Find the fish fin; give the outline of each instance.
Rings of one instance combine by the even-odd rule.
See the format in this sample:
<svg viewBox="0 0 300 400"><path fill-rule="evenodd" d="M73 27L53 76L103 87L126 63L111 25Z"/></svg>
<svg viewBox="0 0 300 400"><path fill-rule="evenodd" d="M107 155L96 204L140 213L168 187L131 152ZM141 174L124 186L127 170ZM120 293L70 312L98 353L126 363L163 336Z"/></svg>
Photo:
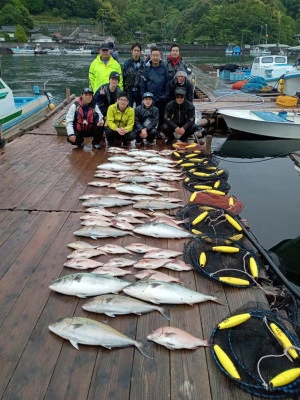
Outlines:
<svg viewBox="0 0 300 400"><path fill-rule="evenodd" d="M86 298L87 296L83 294L77 294L77 297L82 298Z"/></svg>
<svg viewBox="0 0 300 400"><path fill-rule="evenodd" d="M191 303L187 302L185 303L191 306L195 305L193 304L195 303Z"/></svg>
<svg viewBox="0 0 300 400"><path fill-rule="evenodd" d="M105 312L106 315L110 317L115 317L115 314L107 312Z"/></svg>
<svg viewBox="0 0 300 400"><path fill-rule="evenodd" d="M97 237L95 236L90 236L93 240L97 240Z"/></svg>
<svg viewBox="0 0 300 400"><path fill-rule="evenodd" d="M153 358L146 350L145 345L141 342L137 342L136 340L135 345L137 348L141 353L142 354L146 357L150 359L154 359Z"/></svg>
<svg viewBox="0 0 300 400"><path fill-rule="evenodd" d="M159 299L153 299L149 301L153 302L152 303L156 304L160 304L160 303Z"/></svg>
<svg viewBox="0 0 300 400"><path fill-rule="evenodd" d="M142 313L136 312L135 312L132 314L138 315L142 315Z"/></svg>
<svg viewBox="0 0 300 400"><path fill-rule="evenodd" d="M167 320L171 320L171 318L169 314L167 313L165 308L161 307L159 308L158 309L158 310Z"/></svg>
<svg viewBox="0 0 300 400"><path fill-rule="evenodd" d="M77 342L73 340L70 340L71 345L77 349L78 351L79 349L79 347Z"/></svg>

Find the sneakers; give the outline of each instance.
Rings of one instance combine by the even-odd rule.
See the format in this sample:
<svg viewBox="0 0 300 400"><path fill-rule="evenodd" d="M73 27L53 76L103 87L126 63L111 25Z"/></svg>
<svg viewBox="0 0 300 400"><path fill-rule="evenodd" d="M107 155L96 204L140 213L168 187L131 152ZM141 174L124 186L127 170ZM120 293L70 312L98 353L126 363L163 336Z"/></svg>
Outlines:
<svg viewBox="0 0 300 400"><path fill-rule="evenodd" d="M156 143L155 139L151 142L150 142L146 140L146 143L145 144L150 146L154 146Z"/></svg>
<svg viewBox="0 0 300 400"><path fill-rule="evenodd" d="M101 145L99 144L93 144L93 148L96 149L101 149Z"/></svg>

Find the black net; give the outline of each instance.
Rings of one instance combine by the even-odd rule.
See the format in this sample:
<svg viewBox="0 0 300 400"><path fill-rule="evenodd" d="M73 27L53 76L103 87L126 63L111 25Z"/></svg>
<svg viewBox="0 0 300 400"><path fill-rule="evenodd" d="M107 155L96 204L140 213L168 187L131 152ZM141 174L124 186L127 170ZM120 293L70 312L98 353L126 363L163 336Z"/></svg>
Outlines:
<svg viewBox="0 0 300 400"><path fill-rule="evenodd" d="M183 182L184 187L188 190L193 192L197 191L201 192L207 190L216 190L221 191L226 194L228 193L231 187L227 182L226 180L222 179L210 181L201 181L201 179L192 178L186 177Z"/></svg>
<svg viewBox="0 0 300 400"><path fill-rule="evenodd" d="M254 303L249 304L229 315L217 325L212 335L212 354L215 361L222 372L241 388L255 395L270 398L281 398L294 396L300 393L300 369L299 350L300 342L298 337L294 332L295 327L290 320L283 318L279 313L268 310L264 304Z"/></svg>
<svg viewBox="0 0 300 400"><path fill-rule="evenodd" d="M223 239L213 238L212 244L200 238L192 238L184 247L184 261L189 264L198 272L207 278L214 280L223 285L232 286L242 288L246 288L256 284L256 280L258 277L261 266L260 261L255 252L250 246L246 247L240 243L232 241L231 245L223 245ZM217 244L221 241L221 245Z"/></svg>
<svg viewBox="0 0 300 400"><path fill-rule="evenodd" d="M207 171L204 172L200 167L198 171L196 168L190 168L190 169L186 171L186 176L192 178L196 179L200 179L202 181L216 181L220 179L227 180L228 178L228 171L224 169L218 169L218 168L214 171L213 172Z"/></svg>

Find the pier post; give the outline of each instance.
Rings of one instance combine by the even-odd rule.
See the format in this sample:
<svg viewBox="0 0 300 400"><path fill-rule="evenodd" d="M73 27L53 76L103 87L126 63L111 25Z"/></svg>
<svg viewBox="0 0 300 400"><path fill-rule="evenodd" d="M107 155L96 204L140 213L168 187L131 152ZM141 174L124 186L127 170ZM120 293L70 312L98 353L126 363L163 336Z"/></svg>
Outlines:
<svg viewBox="0 0 300 400"><path fill-rule="evenodd" d="M70 90L68 87L66 90L66 98L68 104L70 101Z"/></svg>

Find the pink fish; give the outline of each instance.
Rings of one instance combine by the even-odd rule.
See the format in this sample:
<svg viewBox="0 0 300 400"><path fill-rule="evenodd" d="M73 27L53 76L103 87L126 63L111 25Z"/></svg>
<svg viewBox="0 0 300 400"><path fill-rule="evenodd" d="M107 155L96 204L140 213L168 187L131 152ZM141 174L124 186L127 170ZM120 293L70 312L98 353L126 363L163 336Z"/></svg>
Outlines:
<svg viewBox="0 0 300 400"><path fill-rule="evenodd" d="M195 349L200 346L209 346L208 341L197 338L189 333L181 329L169 326L165 326L157 329L147 336L147 339L155 342L171 350L178 349Z"/></svg>
<svg viewBox="0 0 300 400"><path fill-rule="evenodd" d="M133 225L129 223L124 221L112 220L111 225L119 229L124 230L133 230L134 228L134 226Z"/></svg>
<svg viewBox="0 0 300 400"><path fill-rule="evenodd" d="M123 254L127 253L128 254L133 254L128 250L120 246L112 244L106 244L97 248L109 254Z"/></svg>
<svg viewBox="0 0 300 400"><path fill-rule="evenodd" d="M103 264L104 263L93 260L87 258L81 259L82 258L78 258L74 259L70 259L65 263L63 264L65 267L72 268L79 270L89 269L93 268L97 268L103 266Z"/></svg>
<svg viewBox="0 0 300 400"><path fill-rule="evenodd" d="M106 181L93 181L88 183L89 186L104 187L109 185L110 183Z"/></svg>
<svg viewBox="0 0 300 400"><path fill-rule="evenodd" d="M82 220L100 220L108 222L110 221L110 218L106 216L98 214L88 213L83 215L79 218Z"/></svg>
<svg viewBox="0 0 300 400"><path fill-rule="evenodd" d="M184 253L176 251L165 249L160 249L156 250L151 250L144 254L144 258L159 259L163 258L164 259L176 257L183 254Z"/></svg>
<svg viewBox="0 0 300 400"><path fill-rule="evenodd" d="M89 213L92 213L101 215L109 217L111 217L115 216L115 214L109 211L104 208L98 207L90 207L92 208L88 208L85 210Z"/></svg>
<svg viewBox="0 0 300 400"><path fill-rule="evenodd" d="M97 219L93 218L95 219L86 219L81 222L81 225L86 226L93 226L95 225L105 227L105 226L109 226L113 225L112 222L106 221L102 219Z"/></svg>
<svg viewBox="0 0 300 400"><path fill-rule="evenodd" d="M143 222L143 221L138 219L138 218L128 216L116 215L117 216L113 217L112 221L119 221L126 222L132 224L137 224L135 223L142 224Z"/></svg>
<svg viewBox="0 0 300 400"><path fill-rule="evenodd" d="M169 260L169 262L165 264L164 263L164 268L166 268L177 271L187 271L192 270L192 267L184 262L185 261L177 260Z"/></svg>
<svg viewBox="0 0 300 400"><path fill-rule="evenodd" d="M171 261L170 259L143 259L134 264L135 269L136 268L149 269L155 269L159 268L163 266L167 263Z"/></svg>
<svg viewBox="0 0 300 400"><path fill-rule="evenodd" d="M121 216L137 218L148 218L149 220L149 216L141 212L134 210L123 210L125 211L118 212L117 216Z"/></svg>
<svg viewBox="0 0 300 400"><path fill-rule="evenodd" d="M108 275L113 276L124 276L130 274L132 274L132 272L128 271L127 270L112 266L111 267L104 265L101 267L97 268L93 270L93 273L98 274Z"/></svg>
<svg viewBox="0 0 300 400"><path fill-rule="evenodd" d="M134 276L138 279L142 279L146 278L148 280L155 280L167 282L173 282L180 283L180 281L179 279L167 274L154 270L143 270Z"/></svg>
<svg viewBox="0 0 300 400"><path fill-rule="evenodd" d="M145 253L151 250L158 250L160 249L156 247L152 247L142 243L133 243L125 247L128 250L132 251L136 253L141 254Z"/></svg>
<svg viewBox="0 0 300 400"><path fill-rule="evenodd" d="M79 249L75 250L70 254L66 257L69 259L80 258L88 258L95 257L101 255L105 255L107 254L103 251L98 249L89 248L87 249Z"/></svg>
<svg viewBox="0 0 300 400"><path fill-rule="evenodd" d="M135 264L136 262L136 260L132 260L127 258L123 258L121 257L119 258L111 258L108 262L104 264L104 266L111 267L119 267L119 268L131 266Z"/></svg>

